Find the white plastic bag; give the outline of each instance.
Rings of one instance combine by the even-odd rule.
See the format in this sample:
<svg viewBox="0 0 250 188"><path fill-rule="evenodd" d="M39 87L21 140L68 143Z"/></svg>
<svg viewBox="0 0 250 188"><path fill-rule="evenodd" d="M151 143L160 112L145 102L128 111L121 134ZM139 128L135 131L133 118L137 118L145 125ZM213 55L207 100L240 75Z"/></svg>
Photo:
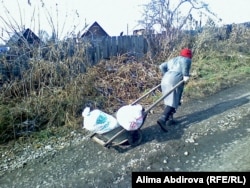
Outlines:
<svg viewBox="0 0 250 188"><path fill-rule="evenodd" d="M97 134L102 134L112 130L117 127L119 126L119 125L116 119L112 116L100 110L96 109L92 111L91 112L89 107L87 107L83 110L82 115L84 119L83 122L83 128L84 128L92 132L99 133Z"/></svg>
<svg viewBox="0 0 250 188"><path fill-rule="evenodd" d="M125 129L129 131L136 130L141 127L141 126L143 122L143 115L142 111L143 109L141 105L140 104L136 104L134 105L127 105L122 107L118 110L116 115L118 123Z"/></svg>

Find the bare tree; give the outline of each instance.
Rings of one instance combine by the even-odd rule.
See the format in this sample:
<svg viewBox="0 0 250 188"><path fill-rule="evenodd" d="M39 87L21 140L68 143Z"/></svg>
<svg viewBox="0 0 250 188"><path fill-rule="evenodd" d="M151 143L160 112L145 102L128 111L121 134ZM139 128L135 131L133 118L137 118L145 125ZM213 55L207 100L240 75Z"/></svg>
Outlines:
<svg viewBox="0 0 250 188"><path fill-rule="evenodd" d="M217 17L210 9L207 3L199 0L151 0L148 4L142 5L144 6L142 18L139 22L145 29L147 33L155 33L156 27L158 31L161 35L161 41L159 44L159 38L157 38L158 42L157 46L161 48L160 50L165 52L170 50L168 49L174 46L169 44L177 39L180 33L183 33L184 30L196 30L202 26L202 22L205 18L217 19Z"/></svg>

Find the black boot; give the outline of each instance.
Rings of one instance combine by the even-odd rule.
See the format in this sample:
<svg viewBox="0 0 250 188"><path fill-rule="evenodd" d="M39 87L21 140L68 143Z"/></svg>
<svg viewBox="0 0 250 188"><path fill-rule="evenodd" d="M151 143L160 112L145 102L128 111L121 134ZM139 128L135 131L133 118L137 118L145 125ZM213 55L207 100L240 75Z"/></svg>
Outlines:
<svg viewBox="0 0 250 188"><path fill-rule="evenodd" d="M161 128L164 132L168 132L168 130L166 128L166 117L167 116L163 115L157 120L157 123Z"/></svg>
<svg viewBox="0 0 250 188"><path fill-rule="evenodd" d="M166 106L162 115L157 121L157 123L161 128L162 130L166 132L169 130L167 130L167 126L168 124L169 127L170 123L170 117L172 120L172 117L175 112L175 108L174 108L170 106ZM167 123L167 124L166 126L166 121Z"/></svg>

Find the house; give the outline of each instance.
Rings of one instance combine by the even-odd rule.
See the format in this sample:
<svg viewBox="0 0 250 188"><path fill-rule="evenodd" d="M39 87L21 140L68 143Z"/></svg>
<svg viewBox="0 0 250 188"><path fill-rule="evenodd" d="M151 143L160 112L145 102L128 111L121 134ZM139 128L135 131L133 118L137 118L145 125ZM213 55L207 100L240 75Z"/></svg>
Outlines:
<svg viewBox="0 0 250 188"><path fill-rule="evenodd" d="M26 29L22 32L18 32L13 35L10 39L7 44L10 45L15 45L15 44L19 46L19 47L24 45L25 44L31 45L35 46L41 44L41 41L39 37L35 34L28 28Z"/></svg>
<svg viewBox="0 0 250 188"><path fill-rule="evenodd" d="M133 35L143 35L147 32L146 31L145 29L135 29L137 30L133 30Z"/></svg>
<svg viewBox="0 0 250 188"><path fill-rule="evenodd" d="M85 39L87 39L85 38L94 40L98 39L101 39L109 36L107 32L96 22L94 22L94 23L87 28L86 28L85 32L81 35L81 38Z"/></svg>
<svg viewBox="0 0 250 188"><path fill-rule="evenodd" d="M6 45L10 47L10 49L7 56L7 60L11 61L18 57L19 55L24 54L28 57L33 57L34 50L30 50L33 49L35 49L43 44L39 37L35 34L28 28L29 29L26 29L22 32L17 32L11 36L11 37L7 43Z"/></svg>
<svg viewBox="0 0 250 188"><path fill-rule="evenodd" d="M87 57L88 61L94 64L98 62L100 60L98 59L104 58L107 56L99 53L98 54L96 53L100 47L100 45L105 39L110 37L106 31L95 21L93 24L86 28L84 32L81 36L81 37L83 41L88 43L87 53Z"/></svg>
<svg viewBox="0 0 250 188"><path fill-rule="evenodd" d="M139 29L138 29L134 30L133 31L133 35L138 35L136 36L143 35L150 35L154 34L154 30Z"/></svg>

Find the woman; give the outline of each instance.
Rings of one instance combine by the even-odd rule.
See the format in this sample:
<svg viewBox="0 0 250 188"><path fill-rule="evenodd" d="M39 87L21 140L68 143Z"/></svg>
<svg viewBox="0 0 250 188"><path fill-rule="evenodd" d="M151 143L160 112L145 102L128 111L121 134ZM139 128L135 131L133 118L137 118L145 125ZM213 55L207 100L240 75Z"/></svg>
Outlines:
<svg viewBox="0 0 250 188"><path fill-rule="evenodd" d="M189 48L185 48L180 51L180 55L166 62L163 62L159 67L163 75L163 77L161 81L161 87L162 93L163 95L168 92L178 83L182 80L184 80L184 83L183 83L167 96L164 100L165 108L163 113L159 119L158 118L157 123L162 129L162 130L167 132L166 125L166 123L169 119L176 111L180 103L184 87L184 84L185 83L189 80L190 75L189 73L191 68L192 58L192 52Z"/></svg>

